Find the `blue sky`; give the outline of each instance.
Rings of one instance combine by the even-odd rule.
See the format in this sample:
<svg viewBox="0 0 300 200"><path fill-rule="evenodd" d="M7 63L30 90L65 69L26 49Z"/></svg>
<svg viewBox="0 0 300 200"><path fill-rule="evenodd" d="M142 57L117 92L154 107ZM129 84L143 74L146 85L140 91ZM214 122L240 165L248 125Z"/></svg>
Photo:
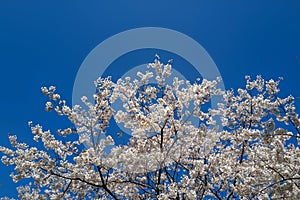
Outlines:
<svg viewBox="0 0 300 200"><path fill-rule="evenodd" d="M266 79L284 76L281 86L283 95L292 94L296 96L300 96L299 80L300 64L297 60L300 55L300 0L289 0L241 1L237 0L225 1L204 1L200 0L188 1L143 1L139 0L125 1L99 1L59 0L46 1L30 0L24 1L0 0L0 80L1 89L0 110L0 145L8 145L7 133L15 134L23 141L30 142L32 137L26 122L31 120L35 123L40 123L47 129L52 129L66 125L66 120L44 110L45 97L40 92L40 86L56 85L63 97L71 101L73 84L77 71L84 59L94 47L109 37L125 30L147 26L169 28L186 34L202 45L210 55L218 67L223 79L226 88L236 88L244 85L244 76L262 74ZM7 168L0 164L1 171L0 178L0 195L15 195L15 186L8 176L12 168ZM155 56L144 53L146 62L150 62Z"/></svg>

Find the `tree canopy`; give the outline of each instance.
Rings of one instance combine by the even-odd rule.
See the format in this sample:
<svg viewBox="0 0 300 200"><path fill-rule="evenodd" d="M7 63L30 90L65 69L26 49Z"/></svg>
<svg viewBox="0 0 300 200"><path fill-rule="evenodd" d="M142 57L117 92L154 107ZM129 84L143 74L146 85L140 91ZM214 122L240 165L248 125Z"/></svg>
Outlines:
<svg viewBox="0 0 300 200"><path fill-rule="evenodd" d="M47 111L55 111L59 115L66 116L74 126L56 131L44 130L40 124L29 123L35 142L43 144L42 149L19 142L14 134L9 136L11 147L0 147L3 164L16 166L11 176L15 183L22 179L28 179L28 184L17 188L20 199L179 199L300 199L300 155L299 146L300 138L299 131L300 121L295 111L294 96L280 97L278 88L280 80L265 80L259 75L254 80L246 75L245 88L223 91L217 88L221 78L214 80L199 79L194 82L181 80L176 77L168 85L167 81L172 72L172 63L163 64L158 57L144 71L137 73L138 79L130 77L113 82L111 77L101 77L95 81L96 90L92 100L82 96L83 105L70 106L57 94L54 86L42 88L42 93L50 98L45 107ZM130 131L130 138L127 144L117 144L115 138L118 134L109 129L113 119ZM211 101L215 97L221 98L217 108L210 107ZM122 109L115 110L113 104L118 101L122 103ZM68 139L70 134L78 134L78 140Z"/></svg>

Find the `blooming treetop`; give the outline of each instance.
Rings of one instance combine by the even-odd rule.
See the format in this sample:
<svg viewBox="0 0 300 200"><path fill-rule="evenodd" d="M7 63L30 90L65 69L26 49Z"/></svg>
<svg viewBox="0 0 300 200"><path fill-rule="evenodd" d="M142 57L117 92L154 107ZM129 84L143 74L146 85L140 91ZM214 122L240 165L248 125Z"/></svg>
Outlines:
<svg viewBox="0 0 300 200"><path fill-rule="evenodd" d="M46 104L46 111L54 110L59 115L66 116L77 128L59 129L55 135L48 130L43 130L42 126L29 123L35 141L43 144L44 148L40 149L18 142L16 136L10 135L11 148L0 147L3 154L2 163L15 166L14 172L10 175L15 183L22 179L28 179L29 184L17 188L20 199L300 199L300 154L299 147L300 137L299 132L300 120L295 112L294 99L291 95L283 99L279 97L278 81L271 80L267 81L258 76L253 81L247 75L245 89L222 91L217 87L220 80L209 81L204 79L193 83L175 78L169 86L165 81L171 76L171 63L163 64L157 56L155 62L148 65L147 71L137 73L139 79L131 80L131 76L114 83L110 77L96 79L95 84L97 90L92 99L82 98L83 106L76 105L71 108L56 92L55 87L43 87L41 91L51 99ZM111 135L117 135L107 131L113 116L117 122L131 130L131 137L127 145L117 145ZM223 98L216 109L203 109L209 106L211 98L217 95ZM114 110L111 105L117 100L122 100L123 110ZM78 134L78 140L68 140L69 134ZM191 117L196 117L200 123L192 123ZM154 78L157 84L150 84L149 80ZM105 149L114 144L109 152ZM66 137L62 141L61 136Z"/></svg>

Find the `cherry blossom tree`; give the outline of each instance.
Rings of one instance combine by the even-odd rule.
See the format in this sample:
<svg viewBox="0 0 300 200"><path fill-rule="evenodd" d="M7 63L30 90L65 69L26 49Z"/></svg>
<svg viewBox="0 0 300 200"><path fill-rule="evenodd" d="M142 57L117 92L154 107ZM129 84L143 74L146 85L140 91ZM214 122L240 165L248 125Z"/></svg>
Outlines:
<svg viewBox="0 0 300 200"><path fill-rule="evenodd" d="M66 129L59 129L55 134L43 129L41 125L29 122L34 141L43 145L41 149L17 141L17 136L9 135L11 148L0 147L3 154L2 161L5 165L11 165L15 167L11 177L15 183L22 179L28 179L28 184L17 188L19 199L179 199L300 199L300 155L299 146L300 138L299 131L300 121L295 110L293 95L281 99L278 86L280 81L264 80L260 75L253 80L247 76L245 89L223 91L218 88L219 78L213 81L204 79L192 83L175 77L170 85L166 83L172 72L171 63L163 64L157 56L155 62L150 64L144 72L138 72L138 80L130 77L113 82L110 77L95 80L96 91L92 100L82 96L83 105L68 106L66 101L57 94L55 87L42 87L42 93L50 98L45 107L47 111L55 111L59 115L67 117L74 126ZM127 145L117 145L109 127L112 120L130 130L131 137ZM223 97L216 108L209 108L211 99L216 96ZM124 109L114 110L112 104L117 101L121 101ZM70 134L78 134L78 140L68 139ZM149 79L154 79L156 83L150 83ZM198 119L195 124L192 119Z"/></svg>

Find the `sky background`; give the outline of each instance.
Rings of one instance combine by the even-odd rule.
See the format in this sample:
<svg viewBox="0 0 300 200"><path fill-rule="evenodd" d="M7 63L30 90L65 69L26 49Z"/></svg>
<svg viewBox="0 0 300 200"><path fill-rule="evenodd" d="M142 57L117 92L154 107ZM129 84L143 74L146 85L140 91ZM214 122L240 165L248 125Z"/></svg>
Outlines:
<svg viewBox="0 0 300 200"><path fill-rule="evenodd" d="M172 29L183 33L194 39L206 49L218 67L223 79L226 89L244 87L244 76L261 74L265 79L285 77L281 84L282 96L289 95L300 96L299 80L300 62L296 59L300 59L300 1L296 0L286 1L282 0L246 1L233 0L227 1L203 0L185 1L143 1L139 0L123 1L86 1L72 0L32 1L0 0L0 84L1 88L0 109L0 145L8 146L8 132L18 135L19 140L35 145L31 141L32 135L26 123L31 120L35 123L40 123L46 129L52 129L66 127L67 120L58 116L54 113L45 113L44 108L45 98L40 91L41 86L55 85L62 96L71 103L73 84L78 70L82 62L92 49L107 38L125 30L142 27L162 27ZM9 175L13 168L4 166L1 162L0 185L0 196L7 195L16 196L15 185L10 179ZM146 51L142 54L144 63L151 62L154 57L153 52ZM132 64L125 58L116 62L121 65ZM300 106L299 99L296 105Z"/></svg>

